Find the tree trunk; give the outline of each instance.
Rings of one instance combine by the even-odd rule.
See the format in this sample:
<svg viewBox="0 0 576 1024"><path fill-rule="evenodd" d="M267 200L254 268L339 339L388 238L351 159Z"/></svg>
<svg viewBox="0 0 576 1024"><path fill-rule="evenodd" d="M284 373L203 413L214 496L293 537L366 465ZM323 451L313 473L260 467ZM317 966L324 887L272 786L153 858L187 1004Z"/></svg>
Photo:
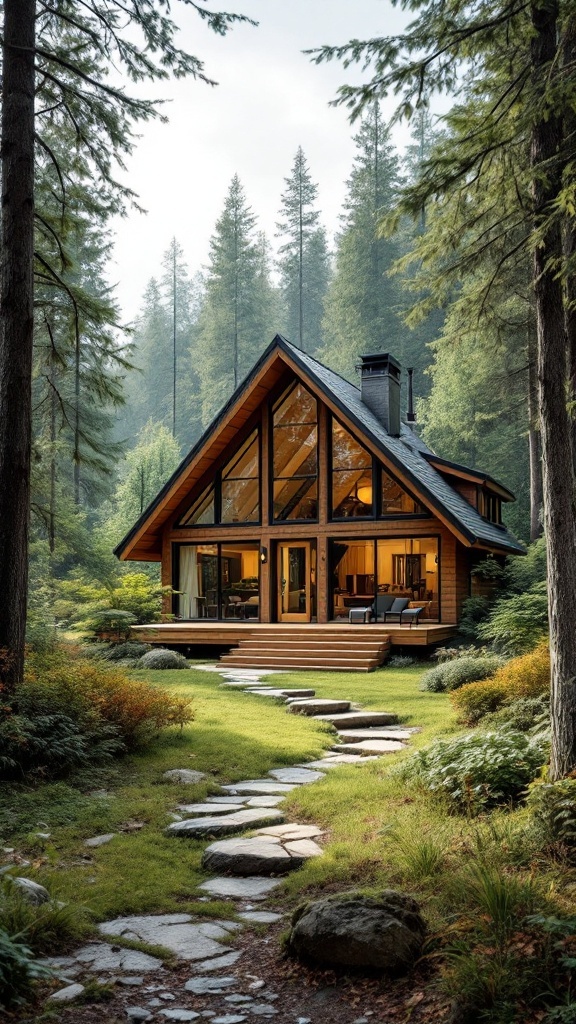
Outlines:
<svg viewBox="0 0 576 1024"><path fill-rule="evenodd" d="M571 436L571 422L567 403L568 367L562 284L556 270L562 259L562 235L558 220L554 218L534 252L534 281L537 319L537 364L543 464L544 523L547 540L551 670L552 780L563 777L576 767L576 631L572 620L576 605L576 519L574 503L574 475ZM533 125L531 145L535 226L540 227L561 187L562 171L559 155L562 137L560 119L548 110L546 118L542 112ZM532 5L532 72L537 95L546 91L557 54L558 1L540 0Z"/></svg>
<svg viewBox="0 0 576 1024"><path fill-rule="evenodd" d="M567 274L565 282L565 322L569 357L570 409L572 420L572 441L574 458L576 459L576 274L572 272ZM571 14L563 32L563 67L573 69L576 58L576 15ZM566 216L564 230L564 256L567 264L574 263L576 256L576 218ZM565 140L576 138L576 114L570 106L564 115L563 136ZM572 175L573 171L569 171L568 176ZM575 74L571 69L570 74Z"/></svg>
<svg viewBox="0 0 576 1024"><path fill-rule="evenodd" d="M538 423L538 383L536 362L537 358L537 344L531 324L529 330L528 353L528 422L530 505L530 542L536 541L541 535L543 530L541 516L543 500L542 491L542 464L540 438Z"/></svg>
<svg viewBox="0 0 576 1024"><path fill-rule="evenodd" d="M0 154L2 185L0 290L0 581L0 683L7 695L13 692L23 675L27 595L31 424L31 385L33 338L34 171L34 88L35 0L4 0L4 34L2 52L2 108Z"/></svg>

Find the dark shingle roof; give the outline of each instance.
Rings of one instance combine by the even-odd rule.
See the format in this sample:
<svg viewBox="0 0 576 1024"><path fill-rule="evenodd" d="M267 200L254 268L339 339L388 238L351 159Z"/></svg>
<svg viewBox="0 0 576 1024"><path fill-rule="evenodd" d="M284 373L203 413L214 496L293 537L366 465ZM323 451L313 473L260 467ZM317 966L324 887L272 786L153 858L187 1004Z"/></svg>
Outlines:
<svg viewBox="0 0 576 1024"><path fill-rule="evenodd" d="M471 543L478 542L516 553L524 553L525 549L506 528L485 520L445 479L427 460L425 456L433 454L421 439L406 425L401 424L401 437L391 437L369 408L362 402L360 389L294 346L285 339L278 337L278 341L287 351L295 362L326 391L348 416L355 421L359 429L370 435L388 459L402 471L429 498L432 505L440 505L449 518L468 538Z"/></svg>

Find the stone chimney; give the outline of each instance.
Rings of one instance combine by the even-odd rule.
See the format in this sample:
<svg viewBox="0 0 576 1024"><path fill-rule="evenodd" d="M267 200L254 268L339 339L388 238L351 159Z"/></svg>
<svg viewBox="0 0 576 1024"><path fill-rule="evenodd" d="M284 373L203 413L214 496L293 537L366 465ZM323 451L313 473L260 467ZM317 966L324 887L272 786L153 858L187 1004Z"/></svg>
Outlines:
<svg viewBox="0 0 576 1024"><path fill-rule="evenodd" d="M359 368L361 372L361 400L369 408L391 436L400 436L400 380L401 368L399 363L389 354L375 354L361 356L361 363Z"/></svg>

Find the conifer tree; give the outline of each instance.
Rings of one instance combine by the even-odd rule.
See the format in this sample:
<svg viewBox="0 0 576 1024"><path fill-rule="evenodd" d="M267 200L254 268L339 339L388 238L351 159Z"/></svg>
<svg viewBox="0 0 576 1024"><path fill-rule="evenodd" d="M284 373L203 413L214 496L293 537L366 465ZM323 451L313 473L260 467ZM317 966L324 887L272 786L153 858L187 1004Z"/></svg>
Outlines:
<svg viewBox="0 0 576 1024"><path fill-rule="evenodd" d="M399 253L397 242L377 235L380 218L391 209L397 197L400 181L400 160L390 140L389 132L382 121L378 104L374 103L366 112L355 138L357 150L348 186L342 230L337 240L334 273L325 304L323 360L345 376L352 377L359 355L366 352L398 350L402 329L397 313L399 298L399 283L387 275Z"/></svg>
<svg viewBox="0 0 576 1024"><path fill-rule="evenodd" d="M200 313L194 350L199 374L203 424L207 425L247 373L258 356L269 343L275 331L277 301L270 281L268 247L262 236L256 234L256 218L248 204L239 177L235 175L231 183L222 212L210 242L210 261L207 272L205 295Z"/></svg>
<svg viewBox="0 0 576 1024"><path fill-rule="evenodd" d="M277 235L284 241L280 244L278 265L281 277L281 287L286 313L286 331L288 338L304 351L313 353L321 347L323 303L329 279L329 258L325 231L320 222L320 213L315 207L318 189L312 180L303 150L300 146L296 154L291 174L285 181L286 189L282 196L280 219L277 225Z"/></svg>

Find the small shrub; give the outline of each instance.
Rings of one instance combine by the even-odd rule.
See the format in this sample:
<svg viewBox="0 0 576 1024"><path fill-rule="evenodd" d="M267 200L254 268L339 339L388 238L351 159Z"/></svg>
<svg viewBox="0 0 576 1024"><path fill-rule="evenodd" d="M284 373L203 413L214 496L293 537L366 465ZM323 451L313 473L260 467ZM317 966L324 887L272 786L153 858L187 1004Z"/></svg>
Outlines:
<svg viewBox="0 0 576 1024"><path fill-rule="evenodd" d="M190 668L186 659L182 654L167 649L159 648L160 649L150 650L140 658L138 666L145 669L156 669L160 670L173 669L185 669Z"/></svg>
<svg viewBox="0 0 576 1024"><path fill-rule="evenodd" d="M52 976L52 972L35 961L32 951L16 937L12 937L0 927L0 1009L9 1010L23 1004L31 998L33 994L35 981Z"/></svg>
<svg viewBox="0 0 576 1024"><path fill-rule="evenodd" d="M546 642L542 642L533 652L511 660L496 671L492 678L481 682L470 683L451 695L451 701L459 714L460 720L469 725L477 724L486 714L496 711L520 697L542 697L549 691L550 669L549 652Z"/></svg>
<svg viewBox="0 0 576 1024"><path fill-rule="evenodd" d="M0 778L18 778L31 773L46 778L59 777L75 769L104 764L125 749L115 727L99 725L95 722L83 724L68 715L60 713L46 714L15 714L9 706L0 710Z"/></svg>
<svg viewBox="0 0 576 1024"><path fill-rule="evenodd" d="M502 664L502 660L496 656L485 655L481 657L463 657L441 663L424 674L421 681L420 689L435 692L443 692L457 689L466 684L492 676Z"/></svg>
<svg viewBox="0 0 576 1024"><path fill-rule="evenodd" d="M547 757L543 745L526 737L523 733L501 731L490 733L476 733L450 740L439 740L414 754L396 770L402 777L421 782L430 792L446 795L456 811L478 813L485 808L517 799L525 788L535 777Z"/></svg>
<svg viewBox="0 0 576 1024"><path fill-rule="evenodd" d="M474 638L478 638L478 626L485 621L490 613L492 603L488 598L479 596L474 596L466 599L462 605L462 611L459 626L459 632L464 636Z"/></svg>
<svg viewBox="0 0 576 1024"><path fill-rule="evenodd" d="M483 727L491 729L510 728L514 730L528 733L547 724L550 710L549 699L545 696L531 697L519 698L505 705L498 710L483 716L482 723Z"/></svg>
<svg viewBox="0 0 576 1024"><path fill-rule="evenodd" d="M394 668L403 668L413 666L416 660L412 657L404 655L392 655L387 662L387 667Z"/></svg>
<svg viewBox="0 0 576 1024"><path fill-rule="evenodd" d="M137 617L133 613L120 609L113 609L108 608L94 611L82 625L101 639L110 639L116 641L126 640L130 632L131 626L136 623Z"/></svg>
<svg viewBox="0 0 576 1024"><path fill-rule="evenodd" d="M105 649L99 652L98 656L104 660L109 661L121 661L141 658L145 654L151 650L150 645L137 641L127 641L122 643L107 645Z"/></svg>
<svg viewBox="0 0 576 1024"><path fill-rule="evenodd" d="M468 645L464 645L445 647L438 647L431 656L438 664L463 658L479 658L493 655L492 650L488 647L479 647L473 644Z"/></svg>
<svg viewBox="0 0 576 1024"><path fill-rule="evenodd" d="M81 940L91 928L89 912L77 903L64 904L51 900L39 905L32 904L19 887L13 884L9 876L3 878L0 887L0 929L9 935L21 937L26 944L35 955L43 954L48 955L57 953L65 943Z"/></svg>
<svg viewBox="0 0 576 1024"><path fill-rule="evenodd" d="M553 783L538 784L531 788L527 802L532 812L535 823L542 834L544 841L551 849L564 854L573 862L576 858L576 778L566 778Z"/></svg>
<svg viewBox="0 0 576 1024"><path fill-rule="evenodd" d="M478 627L478 636L493 643L499 650L509 655L518 655L533 650L548 633L548 613L547 586L545 582L536 584L522 594L509 596L497 601L488 619Z"/></svg>

